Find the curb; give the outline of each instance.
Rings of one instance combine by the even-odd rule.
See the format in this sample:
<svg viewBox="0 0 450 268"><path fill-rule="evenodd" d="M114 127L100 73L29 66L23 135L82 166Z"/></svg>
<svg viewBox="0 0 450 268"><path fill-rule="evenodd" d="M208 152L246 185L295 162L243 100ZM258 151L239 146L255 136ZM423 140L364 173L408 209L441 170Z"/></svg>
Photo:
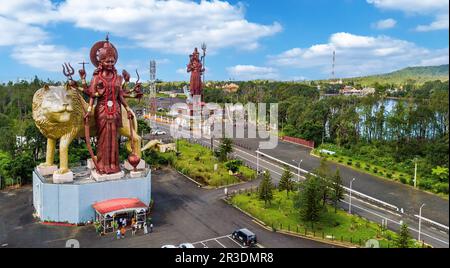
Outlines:
<svg viewBox="0 0 450 268"><path fill-rule="evenodd" d="M179 171L175 169L174 169L175 171L189 180L195 184L200 188L204 188L205 186L199 183L193 179L184 174Z"/></svg>
<svg viewBox="0 0 450 268"><path fill-rule="evenodd" d="M40 223L43 225L51 226L66 227L76 227L79 225L75 224L64 223L50 222L44 222L46 221Z"/></svg>
<svg viewBox="0 0 450 268"><path fill-rule="evenodd" d="M319 242L330 245L343 247L348 248L358 248L358 246L354 245L344 244L346 243L333 242L328 240L322 239L315 237L306 236L299 234L286 231L281 231L277 230L276 233L278 233L290 236L295 237L311 240L312 241ZM225 198L221 198L221 200L239 211L244 214L253 219L254 222L262 228L268 231L273 232L274 232L271 227L270 227L265 223L247 212L236 206L228 202Z"/></svg>

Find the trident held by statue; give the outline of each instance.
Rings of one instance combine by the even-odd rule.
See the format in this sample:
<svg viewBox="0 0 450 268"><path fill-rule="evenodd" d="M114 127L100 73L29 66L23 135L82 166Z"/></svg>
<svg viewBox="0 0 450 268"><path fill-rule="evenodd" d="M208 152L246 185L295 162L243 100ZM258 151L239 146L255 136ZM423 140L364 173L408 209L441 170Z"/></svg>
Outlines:
<svg viewBox="0 0 450 268"><path fill-rule="evenodd" d="M203 66L204 71L206 69L205 64L206 53L207 47L206 43L203 42L201 46L201 48L203 52L203 54L201 58ZM203 70L203 84L205 81L205 74Z"/></svg>
<svg viewBox="0 0 450 268"><path fill-rule="evenodd" d="M65 63L62 65L63 69L63 73L69 80L73 80L72 76L75 74L75 70L74 69L70 64L71 63Z"/></svg>

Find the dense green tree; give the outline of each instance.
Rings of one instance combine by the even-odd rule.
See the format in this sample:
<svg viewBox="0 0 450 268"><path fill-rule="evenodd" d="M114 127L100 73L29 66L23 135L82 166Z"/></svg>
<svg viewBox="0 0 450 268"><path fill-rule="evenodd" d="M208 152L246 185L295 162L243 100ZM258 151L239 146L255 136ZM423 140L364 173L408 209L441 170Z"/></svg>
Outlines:
<svg viewBox="0 0 450 268"><path fill-rule="evenodd" d="M397 248L408 248L410 247L411 239L408 227L408 225L404 223L404 224L401 225L400 230L395 241L395 244Z"/></svg>
<svg viewBox="0 0 450 268"><path fill-rule="evenodd" d="M243 165L243 161L239 160L231 160L225 163L225 167L230 171L234 173L236 173L238 172L240 167Z"/></svg>
<svg viewBox="0 0 450 268"><path fill-rule="evenodd" d="M270 172L266 170L263 174L263 178L259 186L259 199L264 201L265 202L265 206L273 200L273 190L274 188L271 177Z"/></svg>
<svg viewBox="0 0 450 268"><path fill-rule="evenodd" d="M332 177L330 168L328 163L326 159L322 159L320 163L320 166L313 171L313 173L317 175L319 185L320 185L322 200L322 206L325 207L326 201L331 198L332 192L329 190L332 189Z"/></svg>
<svg viewBox="0 0 450 268"><path fill-rule="evenodd" d="M149 134L151 132L151 128L146 120L142 119L138 119L137 121L138 125L138 134L140 135L144 134L143 135Z"/></svg>
<svg viewBox="0 0 450 268"><path fill-rule="evenodd" d="M294 189L293 175L291 171L287 165L284 166L284 171L280 180L278 187L279 191L286 191L287 195L288 196L289 196L289 192L293 191Z"/></svg>
<svg viewBox="0 0 450 268"><path fill-rule="evenodd" d="M318 221L323 207L321 203L322 199L322 194L323 192L321 188L321 179L315 176L308 175L306 180L300 184L300 190L295 200L295 205L299 210L301 219L305 221L310 221L313 229L314 227L314 223Z"/></svg>
<svg viewBox="0 0 450 268"><path fill-rule="evenodd" d="M331 178L331 199L333 203L335 209L335 213L337 213L338 203L342 200L344 199L344 189L342 185L342 177L341 177L339 168L338 167L335 174Z"/></svg>
<svg viewBox="0 0 450 268"><path fill-rule="evenodd" d="M230 154L233 150L232 144L232 140L228 138L223 138L219 147L218 153L219 159L222 162L224 162L228 160L228 154Z"/></svg>
<svg viewBox="0 0 450 268"><path fill-rule="evenodd" d="M46 139L41 133L34 123L31 123L26 127L24 135L26 140L26 145L27 149L31 151L34 159L35 161L39 161L40 153L44 151L46 147Z"/></svg>

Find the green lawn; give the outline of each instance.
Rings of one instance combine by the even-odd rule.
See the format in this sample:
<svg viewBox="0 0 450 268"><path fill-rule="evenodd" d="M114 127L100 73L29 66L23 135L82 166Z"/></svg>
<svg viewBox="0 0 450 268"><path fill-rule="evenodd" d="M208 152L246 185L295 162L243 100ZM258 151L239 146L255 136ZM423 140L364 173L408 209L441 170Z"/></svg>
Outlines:
<svg viewBox="0 0 450 268"><path fill-rule="evenodd" d="M173 157L173 164L176 169L182 173L190 177L205 186L217 187L229 185L238 183L242 181L249 181L256 178L256 172L253 170L244 166L240 167L238 176L230 175L224 164L218 161L209 149L197 144L192 144L184 140L179 140L179 150L181 154L179 158ZM214 172L214 165L218 163L218 170Z"/></svg>
<svg viewBox="0 0 450 268"><path fill-rule="evenodd" d="M298 210L294 208L293 197L295 193L291 193L288 198L285 192L279 192L277 189L274 193L274 198L270 205L266 207L263 201L259 200L256 193L248 193L236 195L231 199L232 204L242 209L277 230L281 229L287 231L295 232L304 235L306 230L307 235L338 241L342 241L348 243L352 242L355 246L359 246L360 240L363 247L368 239L378 239L382 248L394 247L394 243L393 239L397 236L393 231L386 231L382 232L379 225L359 217L350 215L344 211L340 210L335 214L334 208L327 206L327 211L323 212L319 222L314 224L314 231L309 222L303 222L300 218Z"/></svg>

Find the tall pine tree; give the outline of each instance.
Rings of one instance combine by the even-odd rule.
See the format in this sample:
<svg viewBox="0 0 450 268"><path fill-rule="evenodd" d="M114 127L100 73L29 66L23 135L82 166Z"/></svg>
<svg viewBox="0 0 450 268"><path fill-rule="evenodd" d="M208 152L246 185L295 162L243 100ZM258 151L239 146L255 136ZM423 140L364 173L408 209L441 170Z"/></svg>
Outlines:
<svg viewBox="0 0 450 268"><path fill-rule="evenodd" d="M293 191L294 189L294 183L292 180L293 176L292 173L287 165L284 166L284 171L280 180L278 187L279 191L285 191L287 192L287 196L289 196L289 192Z"/></svg>
<svg viewBox="0 0 450 268"><path fill-rule="evenodd" d="M396 242L396 246L399 248L409 248L409 246L411 239L408 228L408 225L404 223L405 224L402 224L397 238L395 242Z"/></svg>
<svg viewBox="0 0 450 268"><path fill-rule="evenodd" d="M344 199L344 189L342 186L342 177L340 176L340 172L339 167L336 171L335 175L332 177L331 186L332 191L331 196L332 201L334 205L335 211L336 214L337 212L337 210L338 202Z"/></svg>
<svg viewBox="0 0 450 268"><path fill-rule="evenodd" d="M260 184L259 189L259 198L265 202L265 206L273 200L273 190L274 188L270 174L267 170L266 170L263 175L263 179Z"/></svg>
<svg viewBox="0 0 450 268"><path fill-rule="evenodd" d="M322 192L320 178L308 174L307 180L301 183L299 192L297 197L295 201L295 205L299 210L302 220L311 222L312 228L314 228L314 222L318 222L323 207L321 203L322 199Z"/></svg>

